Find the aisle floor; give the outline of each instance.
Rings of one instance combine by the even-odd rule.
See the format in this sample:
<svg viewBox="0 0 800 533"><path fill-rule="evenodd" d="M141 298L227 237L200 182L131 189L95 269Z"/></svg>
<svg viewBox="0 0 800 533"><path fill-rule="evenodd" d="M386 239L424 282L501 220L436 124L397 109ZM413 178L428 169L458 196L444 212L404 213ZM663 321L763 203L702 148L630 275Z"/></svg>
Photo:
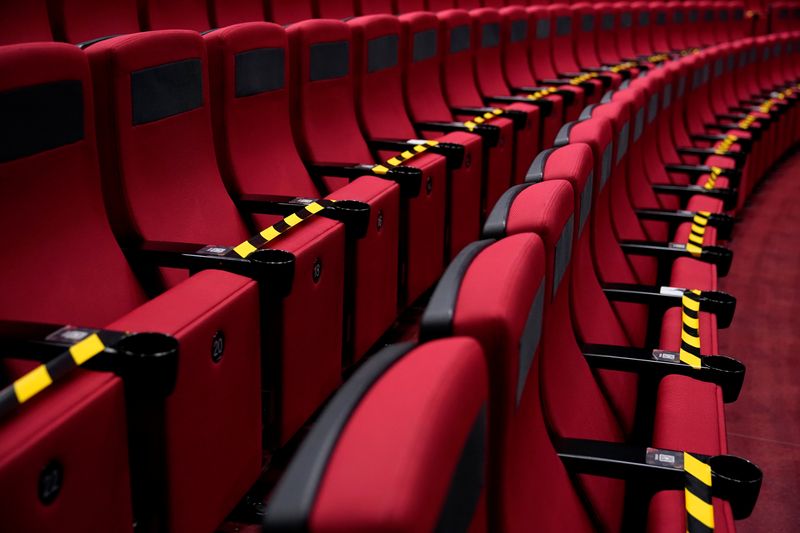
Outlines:
<svg viewBox="0 0 800 533"><path fill-rule="evenodd" d="M751 518L737 523L738 533L763 532L800 532L800 506L797 501L800 490L800 232L800 151L795 151L772 171L755 193L742 213L730 245L734 252L734 261L730 274L721 280L720 288L737 297L736 315L731 328L720 331L720 353L734 356L748 365L745 383L739 401L726 405L729 452L751 459L764 471L764 481L759 501Z"/></svg>

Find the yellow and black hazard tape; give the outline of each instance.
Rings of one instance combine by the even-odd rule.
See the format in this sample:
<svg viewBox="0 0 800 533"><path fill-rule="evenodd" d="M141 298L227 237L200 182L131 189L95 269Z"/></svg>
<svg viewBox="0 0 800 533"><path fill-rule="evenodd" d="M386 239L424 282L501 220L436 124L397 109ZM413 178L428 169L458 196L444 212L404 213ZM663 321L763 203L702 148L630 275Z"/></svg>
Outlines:
<svg viewBox="0 0 800 533"><path fill-rule="evenodd" d="M633 69L639 67L638 63L634 61L625 61L627 62L620 63L609 67L608 70L613 73L617 73Z"/></svg>
<svg viewBox="0 0 800 533"><path fill-rule="evenodd" d="M688 452L683 452L685 480L685 506L687 514L687 533L708 533L714 531L714 512L712 502L712 473L710 465Z"/></svg>
<svg viewBox="0 0 800 533"><path fill-rule="evenodd" d="M569 79L568 83L573 86L576 86L586 82L599 76L599 74L594 72L590 72L588 73L584 73L578 76L572 77L574 78Z"/></svg>
<svg viewBox="0 0 800 533"><path fill-rule="evenodd" d="M526 95L529 100L539 100L545 97L557 92L559 90L555 87L547 87Z"/></svg>
<svg viewBox="0 0 800 533"><path fill-rule="evenodd" d="M703 188L707 190L712 190L716 187L716 183L718 179L721 175L724 169L716 166L712 166L711 171L707 180L703 185Z"/></svg>
<svg viewBox="0 0 800 533"><path fill-rule="evenodd" d="M325 199L321 199L310 203L289 216L263 230L257 235L238 245L231 250L231 254L242 258L246 258L254 252L262 248L270 242L294 227L318 213L333 206L336 200Z"/></svg>
<svg viewBox="0 0 800 533"><path fill-rule="evenodd" d="M646 62L653 64L663 63L671 59L668 54L654 54L646 58Z"/></svg>
<svg viewBox="0 0 800 533"><path fill-rule="evenodd" d="M492 120L504 114L504 110L499 108L492 108L491 111L486 112L481 115L478 115L469 120L465 121L464 124L470 132L472 131L480 125Z"/></svg>
<svg viewBox="0 0 800 533"><path fill-rule="evenodd" d="M688 240L689 242L699 246L703 246L704 242L706 228L710 217L710 212L706 211L698 211L694 216L692 222Z"/></svg>
<svg viewBox="0 0 800 533"><path fill-rule="evenodd" d="M724 140L719 143L714 149L716 155L723 155L729 152L732 147L739 139L739 137L733 134L727 134Z"/></svg>
<svg viewBox="0 0 800 533"><path fill-rule="evenodd" d="M394 168L399 166L411 159L425 152L429 149L437 146L440 142L432 140L428 140L423 144L417 144L412 149L404 151L400 154L389 159L382 164L379 164L372 167L372 172L379 175L384 175L388 173L390 168Z"/></svg>
<svg viewBox="0 0 800 533"><path fill-rule="evenodd" d="M73 371L106 350L107 347L119 341L125 334L116 332L100 331L90 334L61 353L46 363L39 365L0 391L0 419L41 392Z"/></svg>
<svg viewBox="0 0 800 533"><path fill-rule="evenodd" d="M679 357L680 361L694 368L701 368L701 354L699 330L700 298L701 291L694 289L685 291L682 297L682 318L681 341L679 352Z"/></svg>

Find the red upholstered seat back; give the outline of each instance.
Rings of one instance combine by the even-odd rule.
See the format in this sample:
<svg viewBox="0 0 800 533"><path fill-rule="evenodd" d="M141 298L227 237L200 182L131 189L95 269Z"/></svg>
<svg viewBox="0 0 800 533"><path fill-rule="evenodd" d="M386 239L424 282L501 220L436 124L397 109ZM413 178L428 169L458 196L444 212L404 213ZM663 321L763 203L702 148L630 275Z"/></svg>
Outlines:
<svg viewBox="0 0 800 533"><path fill-rule="evenodd" d="M211 125L205 47L201 36L196 32L181 30L157 31L102 41L87 48L95 84L95 98L98 117L102 175L113 224L121 239L142 239L236 245L249 235L221 180L214 155L214 143Z"/></svg>
<svg viewBox="0 0 800 533"><path fill-rule="evenodd" d="M355 8L356 14L360 16L374 14L393 14L393 9L392 0L355 0Z"/></svg>
<svg viewBox="0 0 800 533"><path fill-rule="evenodd" d="M570 8L573 13L573 20L575 25L574 32L574 45L578 63L581 67L598 67L601 63L596 48L596 36L599 29L600 17L592 4L581 2L572 5Z"/></svg>
<svg viewBox="0 0 800 533"><path fill-rule="evenodd" d="M475 77L480 93L487 96L500 96L511 95L503 73L502 26L502 18L499 12L493 8L483 8L471 11L470 15L473 21L472 30L475 35L474 61Z"/></svg>
<svg viewBox="0 0 800 533"><path fill-rule="evenodd" d="M685 38L686 23L688 18L688 12L683 2L673 0L666 3L668 23L667 39L669 45L672 50L682 50L688 47Z"/></svg>
<svg viewBox="0 0 800 533"><path fill-rule="evenodd" d="M215 28L220 28L239 23L261 21L265 20L264 0L211 0L209 3L209 11L211 26Z"/></svg>
<svg viewBox="0 0 800 533"><path fill-rule="evenodd" d="M439 33L439 22L435 15L421 11L399 16L402 31L401 46L401 60L403 65L406 101L408 112L414 121L449 121L453 119L443 95L441 68L442 54Z"/></svg>
<svg viewBox="0 0 800 533"><path fill-rule="evenodd" d="M318 197L319 193L309 176L296 150L292 137L288 90L289 70L286 32L281 26L262 22L253 22L216 30L205 35L209 58L211 100L217 160L228 189L235 194L260 193L267 191L273 194L309 197Z"/></svg>
<svg viewBox="0 0 800 533"><path fill-rule="evenodd" d="M566 72L571 73L580 71L575 55L574 47L574 37L578 23L573 17L573 13L569 6L565 4L554 4L548 7L551 16L552 26L551 39L552 37L552 53L553 61L556 71L560 73Z"/></svg>
<svg viewBox="0 0 800 533"><path fill-rule="evenodd" d="M530 40L530 49L528 55L532 72L536 79L558 78L557 74L553 64L552 55L552 37L554 33L554 26L551 18L549 9L542 6L528 7L529 19L529 26L532 33Z"/></svg>
<svg viewBox="0 0 800 533"><path fill-rule="evenodd" d="M455 0L425 0L426 10L433 12L443 11L457 7Z"/></svg>
<svg viewBox="0 0 800 533"><path fill-rule="evenodd" d="M356 105L360 122L367 137L372 138L406 139L415 137L415 131L406 112L403 91L402 70L400 62L400 40L401 26L398 18L390 15L371 15L347 21L352 31L354 51L354 75L356 82Z"/></svg>
<svg viewBox="0 0 800 533"><path fill-rule="evenodd" d="M648 4L644 2L632 2L629 8L633 17L633 29L632 33L634 50L637 55L649 55L653 53L653 45L651 41L651 36L653 24L653 14L649 8Z"/></svg>
<svg viewBox="0 0 800 533"><path fill-rule="evenodd" d="M616 2L612 5L616 13L616 19L617 23L616 30L616 44L618 52L623 60L635 58L638 56L634 46L634 14L628 2Z"/></svg>
<svg viewBox="0 0 800 533"><path fill-rule="evenodd" d="M348 18L356 15L354 4L354 0L313 0L314 8L314 15L319 18L339 19L340 20Z"/></svg>
<svg viewBox="0 0 800 533"><path fill-rule="evenodd" d="M179 29L189 29L197 31L204 31L210 28L206 0L140 0L139 5L140 13L143 29L150 30Z"/></svg>
<svg viewBox="0 0 800 533"><path fill-rule="evenodd" d="M49 22L47 0L30 0L23 2L12 2L8 1L0 3L0 45L38 41L49 41L53 39Z"/></svg>
<svg viewBox="0 0 800 533"><path fill-rule="evenodd" d="M651 41L653 52L660 53L671 51L671 47L668 41L668 30L671 26L670 22L669 11L663 2L652 2L648 4L650 10L651 26Z"/></svg>
<svg viewBox="0 0 800 533"><path fill-rule="evenodd" d="M507 83L512 87L535 86L536 83L531 71L528 59L529 47L529 40L533 39L535 27L531 25L527 11L522 6L509 6L500 10L502 18L501 25L501 40L502 48L500 56Z"/></svg>
<svg viewBox="0 0 800 533"><path fill-rule="evenodd" d="M139 32L139 24L136 0L122 0L111 2L100 0L55 0L50 5L55 31L58 38L72 43L79 43L109 36Z"/></svg>
<svg viewBox="0 0 800 533"><path fill-rule="evenodd" d="M346 23L332 20L308 20L290 26L288 30L292 70L290 91L292 96L291 110L297 146L303 158L310 161L352 163L368 163L372 161L372 156L361 133L355 112L353 70L353 54L350 29ZM337 182L343 182L338 178L331 178Z"/></svg>
<svg viewBox="0 0 800 533"><path fill-rule="evenodd" d="M291 24L303 20L310 19L314 17L311 0L265 0L265 20L284 25Z"/></svg>
<svg viewBox="0 0 800 533"><path fill-rule="evenodd" d="M0 221L6 229L4 239L9 253L20 254L25 261L0 261L0 279L4 296L0 308L0 318L102 327L142 303L145 298L111 232L103 205L96 151L91 82L85 58L81 51L69 44L24 44L0 49L0 70L15 74L0 78L0 89L3 114L0 154L0 196L5 204L0 213Z"/></svg>
<svg viewBox="0 0 800 533"><path fill-rule="evenodd" d="M442 72L445 97L448 103L453 107L476 106L480 107L484 104L477 88L473 67L473 59L475 40L471 17L467 11L459 10L447 10L438 13L436 17L440 20L439 46L442 52Z"/></svg>
<svg viewBox="0 0 800 533"><path fill-rule="evenodd" d="M596 15L595 24L596 49L600 63L605 64L613 65L621 62L621 55L618 49L616 35L620 23L617 11L611 3L603 2L594 5Z"/></svg>
<svg viewBox="0 0 800 533"><path fill-rule="evenodd" d="M418 11L422 11L426 9L424 0L392 0L393 9L393 13L398 14L404 14L413 12Z"/></svg>

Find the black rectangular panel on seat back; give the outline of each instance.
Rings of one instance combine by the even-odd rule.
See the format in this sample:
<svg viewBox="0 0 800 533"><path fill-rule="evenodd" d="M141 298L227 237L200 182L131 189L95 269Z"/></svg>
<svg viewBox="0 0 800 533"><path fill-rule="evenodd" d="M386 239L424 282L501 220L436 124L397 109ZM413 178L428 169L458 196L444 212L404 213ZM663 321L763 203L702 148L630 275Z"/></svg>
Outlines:
<svg viewBox="0 0 800 533"><path fill-rule="evenodd" d="M0 93L0 163L10 161L76 142L84 138L84 108L82 84L81 80L66 80L20 88Z"/></svg>
<svg viewBox="0 0 800 533"><path fill-rule="evenodd" d="M187 59L180 61L161 65L133 72L131 78L132 119L133 125L138 125L148 123L202 107L203 103L202 74L202 65L200 59Z"/></svg>
<svg viewBox="0 0 800 533"><path fill-rule="evenodd" d="M262 48L235 54L235 91L236 97L246 97L283 88L285 83L285 51L280 48Z"/></svg>
<svg viewBox="0 0 800 533"><path fill-rule="evenodd" d="M347 41L336 41L338 42L321 43L315 44L310 47L310 81L320 81L324 80L345 77L349 72L350 63L349 50L349 46Z"/></svg>

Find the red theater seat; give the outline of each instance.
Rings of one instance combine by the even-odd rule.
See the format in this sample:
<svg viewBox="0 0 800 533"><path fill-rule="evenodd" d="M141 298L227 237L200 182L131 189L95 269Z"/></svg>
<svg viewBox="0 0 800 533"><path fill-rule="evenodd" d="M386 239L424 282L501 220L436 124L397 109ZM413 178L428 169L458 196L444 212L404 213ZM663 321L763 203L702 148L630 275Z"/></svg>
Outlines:
<svg viewBox="0 0 800 533"><path fill-rule="evenodd" d="M95 100L98 113L101 167L111 222L121 242L134 250L146 242L202 243L225 248L237 245L265 228L248 226L225 188L215 161L205 49L202 37L193 31L172 30L144 33L102 41L86 48L95 81ZM297 273L287 291L291 294L285 299L266 298L264 352L265 362L277 375L268 376L265 386L274 395L273 414L269 418L271 445L288 440L340 382L342 336L344 228L333 220L317 217L285 235L271 247L293 253ZM163 271L163 280L153 279L150 286L171 285L186 276L184 270Z"/></svg>
<svg viewBox="0 0 800 533"><path fill-rule="evenodd" d="M375 160L361 132L355 108L355 84L353 78L353 53L351 45L351 31L347 23L330 20L312 20L290 26L288 30L291 62L294 67L291 82L293 123L296 141L301 155L308 164L333 162L340 165L369 164L361 174L369 174ZM393 168L394 172L385 174L388 179L398 179L405 192L401 207L399 299L401 306L412 302L433 285L443 269L446 184L446 168L443 158L413 158L409 163ZM321 172L327 187L336 191L348 181L327 172ZM421 178L424 185L417 188L411 180ZM337 106L330 106L331 98L336 98Z"/></svg>
<svg viewBox="0 0 800 533"><path fill-rule="evenodd" d="M209 0L209 14L210 26L214 28L220 28L240 23L260 21L265 20L265 0Z"/></svg>
<svg viewBox="0 0 800 533"><path fill-rule="evenodd" d="M151 299L124 257L109 226L103 204L96 149L91 84L86 56L74 46L62 44L28 44L0 49L0 104L4 118L1 129L0 170L4 206L1 216L8 244L21 253L2 262L0 277L4 297L0 310L1 320L28 321L135 332L159 332L177 339L179 354L173 392L162 397L157 382L164 377L155 366L146 370L147 384L123 381L109 373L80 370L19 407L18 411L0 423L0 493L8 505L0 518L3 530L72 531L131 531L130 480L138 525L187 532L214 529L261 473L261 421L258 292L254 281L226 272L202 272ZM3 381L31 368L31 364L3 358ZM212 359L212 339L225 337L222 359Z"/></svg>
<svg viewBox="0 0 800 533"><path fill-rule="evenodd" d="M287 25L307 19L314 18L311 0L264 0L265 4L265 20L283 25Z"/></svg>
<svg viewBox="0 0 800 533"><path fill-rule="evenodd" d="M288 85L290 66L287 60L287 37L282 27L266 23L247 23L209 32L204 37L209 53L212 113L218 165L228 189L238 199L260 195L272 200L294 203L305 198L318 198L324 190L312 179L299 156L292 138ZM395 317L398 239L396 218L399 207L399 192L393 184L373 176L361 176L328 195L331 199L364 201L371 207L364 234L356 237L349 233L345 266L345 321L345 362L349 364L353 358L362 356L384 331ZM277 216L254 215L255 226L262 228L274 223ZM384 224L377 223L382 213Z"/></svg>
<svg viewBox="0 0 800 533"><path fill-rule="evenodd" d="M211 26L209 19L206 0L140 0L139 5L139 10L142 29L149 30L186 29L202 32L208 30Z"/></svg>
<svg viewBox="0 0 800 533"><path fill-rule="evenodd" d="M265 521L265 531L428 531L438 529L452 531L487 531L484 486L490 423L488 419L488 383L483 353L477 341L462 337L433 341L417 347L408 344L389 346L371 358L335 396L301 446L270 500Z"/></svg>

